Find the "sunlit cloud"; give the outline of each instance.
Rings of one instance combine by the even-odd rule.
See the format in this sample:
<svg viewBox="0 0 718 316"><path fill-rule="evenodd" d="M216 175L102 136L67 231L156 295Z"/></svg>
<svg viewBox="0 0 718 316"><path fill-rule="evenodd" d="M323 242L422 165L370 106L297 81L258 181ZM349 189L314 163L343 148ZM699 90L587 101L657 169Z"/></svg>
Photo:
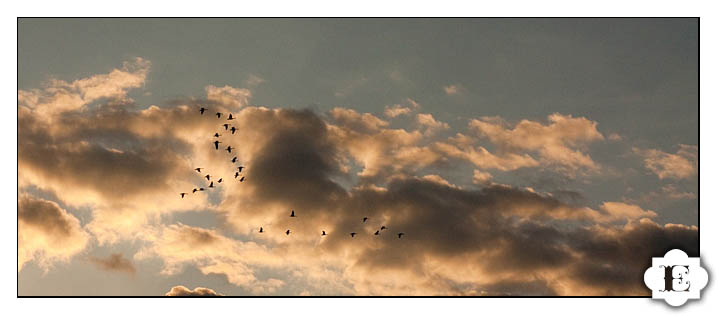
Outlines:
<svg viewBox="0 0 718 316"><path fill-rule="evenodd" d="M503 173L526 169L587 178L603 169L589 154L591 144L605 139L596 121L555 112L545 122L525 120L512 124L497 116L470 119L468 126L452 126L428 113L418 113L421 106L412 99L384 109L385 119L350 108L336 107L327 112L251 106L252 86L262 83L258 78L244 88L206 85L204 96L172 100L165 106L135 104L127 95L130 89L142 87L151 63L139 58L109 73L69 82L51 82L46 89L18 91L19 241L18 271L30 261L50 270L55 262L67 262L92 246L112 249L110 257L89 257L99 269L132 273L152 259L161 262L160 277L179 276L194 267L203 275L222 275L228 284L251 294L338 295L646 295L642 280L621 281L609 267L620 266L626 274L643 271L646 257L663 254L667 245L683 245L690 254L696 253L697 227L654 223L659 214L634 202L598 201L597 207L565 202L552 193L501 183ZM687 171L667 170L690 160L693 147L682 145L677 155L648 152L645 166L662 177L690 176ZM220 227L203 227L191 222L164 222L167 218L182 211L220 218ZM213 290L201 287L190 290L182 285L173 287L166 295L219 295ZM124 240L134 242L140 249L126 258L112 248ZM61 206L90 209L85 225ZM57 201L49 201L32 195L34 188L50 193ZM450 176L462 162L473 169L459 177ZM404 115L411 119L408 126L395 126L393 118ZM222 126L231 111L235 133ZM244 166L242 183L234 176L238 165ZM213 180L216 187L209 189L207 175ZM675 196L688 197L668 186ZM223 143L216 149L212 143L217 138ZM206 191L191 193L200 186ZM233 146L231 155L223 148Z"/></svg>
<svg viewBox="0 0 718 316"><path fill-rule="evenodd" d="M165 296L224 296L221 294L217 293L213 290L208 288L196 287L193 291L184 286L180 285L178 286L174 286L169 292L165 293Z"/></svg>
<svg viewBox="0 0 718 316"><path fill-rule="evenodd" d="M675 154L667 153L657 149L647 149L633 148L633 152L642 158L646 168L658 176L659 179L685 179L694 176L697 171L698 147L693 145L679 144L679 149Z"/></svg>

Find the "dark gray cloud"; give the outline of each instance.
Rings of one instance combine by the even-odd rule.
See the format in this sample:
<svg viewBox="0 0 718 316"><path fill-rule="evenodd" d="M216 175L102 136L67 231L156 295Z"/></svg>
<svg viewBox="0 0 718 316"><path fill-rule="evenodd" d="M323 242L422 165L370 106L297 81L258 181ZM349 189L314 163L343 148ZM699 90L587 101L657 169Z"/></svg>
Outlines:
<svg viewBox="0 0 718 316"><path fill-rule="evenodd" d="M54 202L23 194L19 196L18 205L18 270L21 270L25 263L34 259L46 270L55 262L67 260L84 249L90 237L81 226L79 220L58 205Z"/></svg>
<svg viewBox="0 0 718 316"><path fill-rule="evenodd" d="M265 207L279 204L287 207L287 214L271 217L275 224L292 225L296 234L317 234L325 228L329 234L318 247L326 254L338 254L350 250L358 254L348 263L353 269L366 271L367 277L377 271L405 271L418 278L432 272L425 260L453 263L467 259L486 273L495 273L499 279L496 285L475 293L511 293L515 295L553 295L560 292L547 276L527 278L523 276L545 273L569 278L580 285L572 295L607 293L611 295L644 295L641 271L648 266L650 257L663 255L668 244L689 250L697 244L697 230L686 226L660 226L648 220L630 223L623 227L609 227L610 234L591 228L602 212L596 212L580 205L581 193L566 190L557 192L558 198L503 185L495 185L479 189L467 189L415 177L396 177L388 181L385 189L368 186L344 189L333 180L341 174L338 153L342 144L328 141L324 122L310 111L276 110L247 113L252 119L251 128L264 131L267 135L249 162L248 174L253 180L247 184L253 193L251 205L243 204L242 212L230 212L227 216L230 221L240 222L244 217L264 213ZM302 224L292 224L295 219L287 218L289 208L297 209L299 215L304 217ZM378 236L372 234L382 225L389 227ZM396 232L406 232L403 239L396 238ZM348 232L358 232L356 238L350 238ZM370 218L366 225L360 220L364 217ZM628 251L632 248L641 248L640 252ZM613 246L615 251L605 251ZM443 279L446 284L454 281ZM593 282L605 277L605 281Z"/></svg>
<svg viewBox="0 0 718 316"><path fill-rule="evenodd" d="M133 262L123 257L123 255L119 253L115 253L106 258L90 257L90 261L97 266L102 269L108 271L125 272L133 275L137 272Z"/></svg>
<svg viewBox="0 0 718 316"><path fill-rule="evenodd" d="M28 196L21 196L18 205L18 219L22 224L35 227L51 235L55 235L59 238L67 237L72 235L74 228L72 222L68 220L68 216L56 203Z"/></svg>

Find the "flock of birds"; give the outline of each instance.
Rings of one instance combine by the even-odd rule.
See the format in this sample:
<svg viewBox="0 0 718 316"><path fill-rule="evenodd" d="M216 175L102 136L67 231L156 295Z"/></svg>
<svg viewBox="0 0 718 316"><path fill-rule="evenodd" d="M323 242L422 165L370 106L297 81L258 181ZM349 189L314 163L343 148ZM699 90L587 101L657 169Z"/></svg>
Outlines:
<svg viewBox="0 0 718 316"><path fill-rule="evenodd" d="M207 174L203 177L206 178L209 183L207 186L208 189L214 188L216 187L213 180L211 174ZM213 141L216 150L219 150L219 144L223 143L218 140L222 135L217 132L212 136L217 140ZM234 177L236 180L240 176L242 171L245 167L241 165L237 167L237 171L235 172ZM197 192L205 191L205 187L200 187L198 188L193 188L192 192L193 194ZM232 153L232 149L237 149L227 145L226 151L230 154ZM208 110L203 107L199 110L201 116ZM229 131L229 123L223 124L225 131ZM194 169L196 171L201 174L203 168L199 167ZM182 192L180 194L181 198L183 198L190 193ZM231 133L235 134L237 128L233 126L231 128ZM231 159L231 161L234 165L237 161L237 157L236 156ZM230 112L227 120L233 120L235 119ZM223 114L221 112L217 112L216 115L219 120ZM242 176L239 180L239 182L245 182L245 176ZM218 186L223 180L223 178L219 178L217 181Z"/></svg>
<svg viewBox="0 0 718 316"><path fill-rule="evenodd" d="M376 236L380 235L380 231L388 229L386 226L383 225L373 234ZM354 232L350 232L352 233L349 233L352 238L356 236L359 233ZM400 231L397 235L400 240L404 234L405 233L401 232ZM295 212L296 211L292 210L291 211L290 217L296 217ZM362 220L363 223L366 223L369 218L365 216ZM287 229L285 233L287 236L291 233L291 229ZM322 230L321 236L327 236L326 231ZM259 227L259 233L263 233L264 232L263 227Z"/></svg>
<svg viewBox="0 0 718 316"><path fill-rule="evenodd" d="M231 132L231 134L235 134L237 130L236 126L232 126L228 123L221 124L227 132ZM219 150L219 146L222 142L218 140L222 135L217 132L213 135L215 150ZM209 181L208 189L215 188L214 182L210 174L206 174L204 177ZM240 176L242 171L246 167L239 165L233 177L236 179ZM373 234L376 236L380 235L380 232L389 228L383 225ZM193 194L197 192L205 191L205 187L200 187L198 188L193 188L192 192ZM235 147L228 145L225 150L231 155L232 151ZM201 116L209 109L202 107L199 110ZM235 119L230 112L226 120L230 121ZM216 115L218 119L221 119L223 113L217 111ZM400 240L404 234L402 231L396 234ZM200 167L193 169L201 174L203 168ZM236 156L231 159L232 164L236 163L238 158ZM355 231L348 234L353 238L358 234ZM179 195L183 198L190 193L182 192ZM290 218L296 217L294 210L291 210ZM258 233L264 233L265 231L263 227L259 227ZM245 176L241 176L238 182L245 182ZM366 223L369 218L364 216L361 223ZM288 237L292 231L288 228L285 233ZM223 178L219 178L217 182L218 186L223 180ZM321 235L322 236L326 236L327 234L323 229Z"/></svg>

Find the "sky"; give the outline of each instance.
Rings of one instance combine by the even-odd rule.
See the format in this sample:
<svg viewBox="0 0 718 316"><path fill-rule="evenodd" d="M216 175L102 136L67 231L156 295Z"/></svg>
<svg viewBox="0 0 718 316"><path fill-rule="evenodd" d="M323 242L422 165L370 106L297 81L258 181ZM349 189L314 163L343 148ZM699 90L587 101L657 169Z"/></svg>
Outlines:
<svg viewBox="0 0 718 316"><path fill-rule="evenodd" d="M651 258L677 247L698 256L698 23L693 19L19 19L18 26L18 295L389 295L649 295L641 277ZM222 126L226 122L237 129L234 135Z"/></svg>

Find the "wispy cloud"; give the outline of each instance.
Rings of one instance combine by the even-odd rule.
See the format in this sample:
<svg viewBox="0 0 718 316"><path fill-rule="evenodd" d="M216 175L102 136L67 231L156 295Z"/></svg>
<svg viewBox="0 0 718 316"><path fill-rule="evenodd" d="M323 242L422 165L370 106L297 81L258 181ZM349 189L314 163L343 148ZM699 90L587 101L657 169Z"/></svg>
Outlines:
<svg viewBox="0 0 718 316"><path fill-rule="evenodd" d="M657 149L647 149L633 148L634 153L643 158L644 166L659 177L659 179L685 179L694 176L697 170L698 147L694 145L679 144L679 149L675 154L667 153Z"/></svg>

